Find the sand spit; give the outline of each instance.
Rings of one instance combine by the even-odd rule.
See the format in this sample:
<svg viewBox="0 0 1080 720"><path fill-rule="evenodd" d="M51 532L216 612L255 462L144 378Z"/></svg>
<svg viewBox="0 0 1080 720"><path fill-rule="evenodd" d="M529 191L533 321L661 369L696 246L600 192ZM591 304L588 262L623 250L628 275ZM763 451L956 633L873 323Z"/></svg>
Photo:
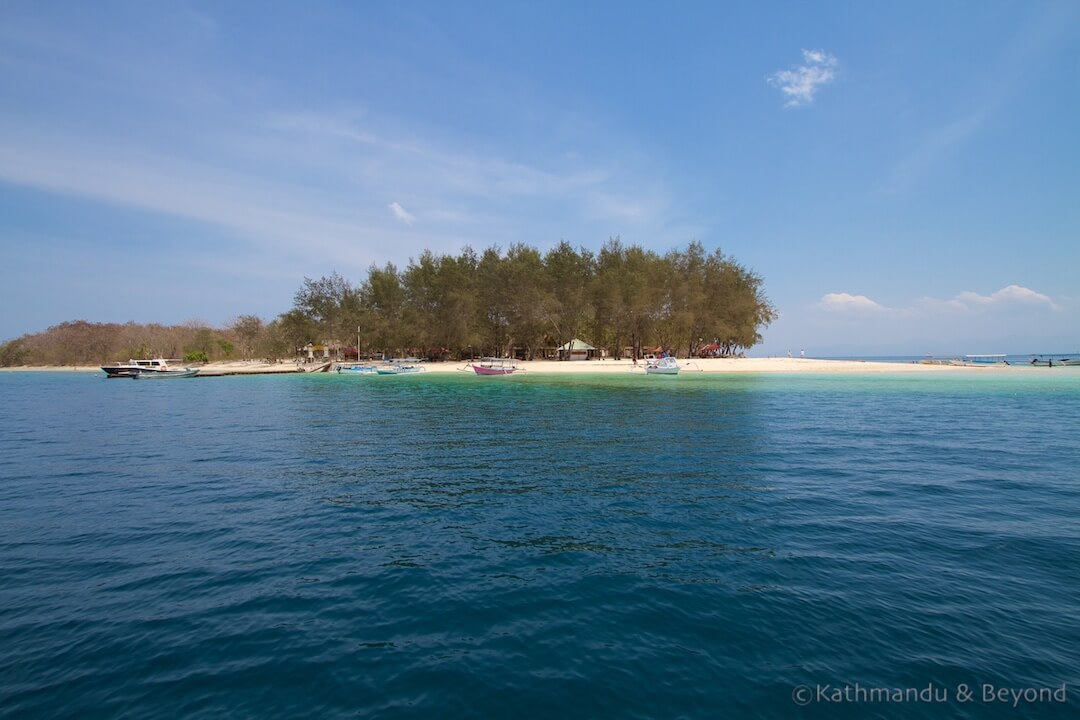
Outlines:
<svg viewBox="0 0 1080 720"><path fill-rule="evenodd" d="M699 373L820 374L913 373L990 373L1023 371L1019 366L970 367L928 364L798 358L712 358L708 359L679 359L683 374ZM591 360L587 361L535 361L519 362L518 367L530 374L612 374L635 372L634 362L627 360ZM199 377L213 377L254 374L292 374L317 371L326 364L269 363L261 361L228 361L199 365ZM63 372L103 373L99 366L23 366L0 369L4 371ZM468 369L468 361L423 363L428 373L453 373ZM643 366L640 362L635 371L643 373Z"/></svg>

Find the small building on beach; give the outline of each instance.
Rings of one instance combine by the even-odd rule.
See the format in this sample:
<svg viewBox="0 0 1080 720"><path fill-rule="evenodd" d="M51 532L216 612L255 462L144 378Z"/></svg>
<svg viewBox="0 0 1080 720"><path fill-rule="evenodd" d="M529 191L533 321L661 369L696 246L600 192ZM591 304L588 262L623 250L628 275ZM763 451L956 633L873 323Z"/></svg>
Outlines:
<svg viewBox="0 0 1080 720"><path fill-rule="evenodd" d="M565 360L588 360L596 352L596 348L579 339L576 338L558 348L560 359Z"/></svg>

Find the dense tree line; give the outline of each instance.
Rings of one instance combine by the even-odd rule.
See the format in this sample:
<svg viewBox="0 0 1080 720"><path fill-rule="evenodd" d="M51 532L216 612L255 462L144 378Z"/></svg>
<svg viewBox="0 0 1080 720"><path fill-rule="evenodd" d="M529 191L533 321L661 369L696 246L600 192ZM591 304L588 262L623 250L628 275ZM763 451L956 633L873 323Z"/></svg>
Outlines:
<svg viewBox="0 0 1080 720"><path fill-rule="evenodd" d="M109 361L161 357L187 360L192 362L250 357L258 350L253 339L256 335L261 343L265 342L266 333L262 321L255 316L243 316L227 329L214 329L201 322L193 321L176 326L129 323L97 323L81 320L62 323L39 333L26 335L0 345L0 366L14 366L26 364L67 366L100 364ZM252 336L252 322L257 326L257 334Z"/></svg>
<svg viewBox="0 0 1080 720"><path fill-rule="evenodd" d="M644 352L657 346L682 355L697 354L703 343L718 346L721 354L734 354L761 341L760 331L777 316L764 293L761 278L718 250L708 254L699 242L663 255L612 238L596 253L561 242L544 254L524 244L511 245L505 253L492 247L479 254L467 247L456 256L423 253L401 270L390 264L370 268L366 278L355 284L335 273L316 280L306 278L295 295L293 308L267 323L255 315L243 315L221 330L194 321L178 326L69 322L0 345L0 365L40 364L55 365L95 364L115 359L161 357L203 360L294 357L306 347L324 345L339 351L358 346L362 356L423 355L436 358L518 354L528 359L551 355L553 349L579 337L617 357Z"/></svg>
<svg viewBox="0 0 1080 720"><path fill-rule="evenodd" d="M777 316L763 291L761 278L718 250L708 254L699 242L663 255L635 246L625 246L615 237L595 253L562 242L544 254L524 244L514 244L504 253L493 247L478 255L468 246L457 257L424 252L401 271L391 264L370 268L367 278L356 285L336 274L316 280L306 278L295 297L294 308L270 324L293 341L325 342L338 347L360 345L361 354L396 356L418 354L432 357L477 354L502 355L518 354L530 360L579 337L617 357L658 346L683 355L696 354L703 344L716 344L722 354L734 354L761 341L760 331Z"/></svg>

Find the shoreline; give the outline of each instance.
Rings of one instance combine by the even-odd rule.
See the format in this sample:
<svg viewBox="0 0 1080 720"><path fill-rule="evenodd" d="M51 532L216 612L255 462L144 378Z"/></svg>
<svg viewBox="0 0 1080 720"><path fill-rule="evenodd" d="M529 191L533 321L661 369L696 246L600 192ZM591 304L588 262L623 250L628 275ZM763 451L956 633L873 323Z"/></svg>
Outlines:
<svg viewBox="0 0 1080 720"><path fill-rule="evenodd" d="M832 360L778 357L774 358L725 358L679 359L684 374L860 374L883 373L976 373L1029 371L1026 367L1016 365L981 367L855 360ZM540 360L517 362L518 368L527 374L547 375L552 374L622 374L634 371L635 365L631 360L604 360L572 361ZM271 364L257 361L226 361L199 366L199 377L215 377L239 375L308 374L307 368L318 368L320 364L298 365L294 363ZM57 372L102 373L100 366L21 366L0 368L0 372ZM468 367L469 361L422 363L428 373L439 374L456 373ZM637 367L644 376L640 360Z"/></svg>

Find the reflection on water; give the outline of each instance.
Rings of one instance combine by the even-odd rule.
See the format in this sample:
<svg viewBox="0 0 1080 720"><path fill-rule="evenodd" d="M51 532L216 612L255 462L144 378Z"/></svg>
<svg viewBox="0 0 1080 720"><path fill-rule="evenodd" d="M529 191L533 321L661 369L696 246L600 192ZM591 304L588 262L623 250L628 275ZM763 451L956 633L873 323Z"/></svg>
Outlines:
<svg viewBox="0 0 1080 720"><path fill-rule="evenodd" d="M409 563L436 566L450 561L445 548L463 549L496 565L522 557L572 553L581 557L567 564L582 573L655 573L662 567L667 581L700 582L711 574L721 576L724 568L713 564L723 557L770 553L744 538L755 516L755 497L770 490L753 468L766 432L755 411L755 397L743 381L718 384L647 385L639 378L516 378L512 381L450 377L396 384L352 378L312 386L313 404L325 409L319 438L298 434L309 468L303 475L317 482L304 487L337 506L364 509L373 524L364 525L375 546L381 533L397 534L403 522L416 521L432 556L410 555ZM380 528L381 516L395 523L394 528Z"/></svg>

